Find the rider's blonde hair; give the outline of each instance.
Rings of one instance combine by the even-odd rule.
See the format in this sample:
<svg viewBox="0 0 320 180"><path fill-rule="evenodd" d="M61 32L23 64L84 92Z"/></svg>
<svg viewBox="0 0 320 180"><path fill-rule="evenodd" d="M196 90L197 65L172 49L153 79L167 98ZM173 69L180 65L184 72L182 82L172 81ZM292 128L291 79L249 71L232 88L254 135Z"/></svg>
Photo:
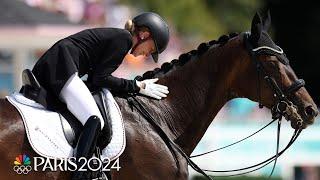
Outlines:
<svg viewBox="0 0 320 180"><path fill-rule="evenodd" d="M126 21L125 25L125 29L129 31L132 35L134 35L139 31L147 31L151 32L150 31L147 27L136 27L132 20L130 19Z"/></svg>
<svg viewBox="0 0 320 180"><path fill-rule="evenodd" d="M130 19L126 21L125 25L125 29L127 30L133 35L135 31L135 26L132 20Z"/></svg>

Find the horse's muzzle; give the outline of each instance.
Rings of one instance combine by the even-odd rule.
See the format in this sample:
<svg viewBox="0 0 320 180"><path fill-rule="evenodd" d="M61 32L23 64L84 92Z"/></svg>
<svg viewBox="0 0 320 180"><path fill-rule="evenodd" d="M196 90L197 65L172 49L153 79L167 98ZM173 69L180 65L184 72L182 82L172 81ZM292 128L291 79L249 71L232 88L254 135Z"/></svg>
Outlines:
<svg viewBox="0 0 320 180"><path fill-rule="evenodd" d="M317 109L316 109L311 105L307 106L305 109L305 113L307 117L315 118L318 114L319 113Z"/></svg>
<svg viewBox="0 0 320 180"><path fill-rule="evenodd" d="M298 112L297 111L293 109L294 112L296 112L298 113L293 113L293 115L288 118L291 120L291 124L292 128L297 129L299 128L299 122L302 118L302 126L300 126L304 129L309 125L313 124L316 116L317 116L319 112L318 111L315 107L311 105L309 105L299 108Z"/></svg>

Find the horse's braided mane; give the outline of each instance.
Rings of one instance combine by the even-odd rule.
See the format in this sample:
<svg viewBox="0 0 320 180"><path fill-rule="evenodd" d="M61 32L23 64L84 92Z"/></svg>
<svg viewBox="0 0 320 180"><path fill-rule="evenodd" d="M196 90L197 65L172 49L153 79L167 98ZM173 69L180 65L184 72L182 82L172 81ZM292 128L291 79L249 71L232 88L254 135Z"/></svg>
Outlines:
<svg viewBox="0 0 320 180"><path fill-rule="evenodd" d="M161 68L156 68L152 70L146 72L141 76L137 76L136 75L135 80L141 81L147 79L155 78L156 75L163 75L172 69L178 66L182 66L188 62L194 56L200 56L208 50L212 45L222 46L227 43L230 39L236 36L238 36L238 33L231 33L228 35L223 35L218 38L218 40L212 40L208 42L201 43L196 50L192 50L186 53L180 55L178 59L175 59L170 62L166 62L161 65Z"/></svg>

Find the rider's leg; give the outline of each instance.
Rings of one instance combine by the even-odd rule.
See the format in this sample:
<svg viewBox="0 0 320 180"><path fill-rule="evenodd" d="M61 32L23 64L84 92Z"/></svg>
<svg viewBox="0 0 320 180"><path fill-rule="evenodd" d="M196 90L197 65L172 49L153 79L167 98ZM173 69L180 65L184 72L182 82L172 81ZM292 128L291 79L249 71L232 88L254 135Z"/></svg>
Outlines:
<svg viewBox="0 0 320 180"><path fill-rule="evenodd" d="M83 130L79 138L76 149L76 157L77 161L80 157L84 157L88 159L92 157L94 150L96 146L97 139L103 126L104 126L104 122L99 110L90 92L86 86L76 73L69 79L62 89L60 94L60 98L66 103L69 110L84 126ZM79 171L73 175L73 179L79 179L83 178L84 173ZM78 161L78 166L81 165Z"/></svg>
<svg viewBox="0 0 320 180"><path fill-rule="evenodd" d="M104 121L97 105L94 99L89 90L82 80L81 80L77 74L76 72L74 75L70 77L62 89L59 96L62 101L66 103L68 109L84 126L90 116L95 115L100 119L101 123L101 129L102 129L104 125Z"/></svg>

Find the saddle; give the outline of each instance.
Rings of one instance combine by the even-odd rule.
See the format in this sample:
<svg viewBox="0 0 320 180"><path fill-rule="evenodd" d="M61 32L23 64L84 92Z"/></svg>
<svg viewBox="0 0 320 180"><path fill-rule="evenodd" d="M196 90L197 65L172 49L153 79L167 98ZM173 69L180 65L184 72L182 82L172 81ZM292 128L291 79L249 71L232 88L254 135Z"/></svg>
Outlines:
<svg viewBox="0 0 320 180"><path fill-rule="evenodd" d="M60 108L52 106L52 104L56 104L57 98L50 94L47 90L42 87L33 74L29 69L25 69L22 73L22 82L23 84L21 90L20 88L20 93L25 97L34 101L40 104L47 109L55 111L62 115L61 122L64 134L67 141L73 148L75 148L80 134L83 127L82 125L72 113L68 111L68 109L64 106L66 108ZM94 98L103 118L105 122L105 126L102 130L101 136L98 138L97 145L101 149L111 142L112 134L112 124L110 118L108 118L108 108L106 105L106 98L104 93L100 90L96 90L91 92Z"/></svg>

